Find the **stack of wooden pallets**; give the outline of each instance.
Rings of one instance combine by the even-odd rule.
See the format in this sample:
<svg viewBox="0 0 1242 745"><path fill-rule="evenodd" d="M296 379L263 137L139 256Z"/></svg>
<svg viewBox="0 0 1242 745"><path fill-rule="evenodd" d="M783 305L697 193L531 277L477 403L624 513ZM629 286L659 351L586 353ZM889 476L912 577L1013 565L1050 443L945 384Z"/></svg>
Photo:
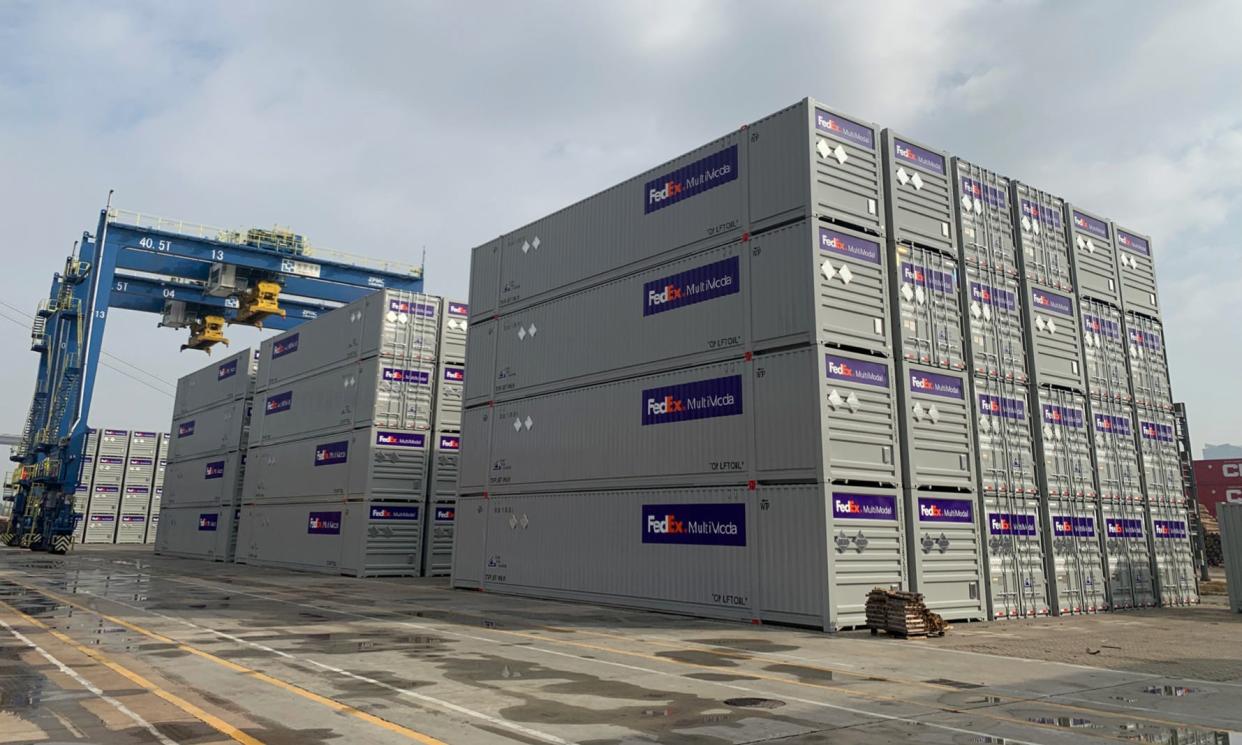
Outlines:
<svg viewBox="0 0 1242 745"><path fill-rule="evenodd" d="M924 604L922 594L881 588L874 588L869 595L866 604L866 621L874 636L882 629L891 635L905 638L916 637L943 636L947 627L940 615L928 610Z"/></svg>

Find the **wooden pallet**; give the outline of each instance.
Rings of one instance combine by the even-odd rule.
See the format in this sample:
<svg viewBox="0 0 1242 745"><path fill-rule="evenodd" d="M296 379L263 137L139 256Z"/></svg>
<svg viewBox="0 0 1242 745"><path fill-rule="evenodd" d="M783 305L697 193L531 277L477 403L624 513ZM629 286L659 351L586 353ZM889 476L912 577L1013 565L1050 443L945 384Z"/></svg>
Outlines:
<svg viewBox="0 0 1242 745"><path fill-rule="evenodd" d="M924 638L943 635L946 627L940 616L928 610L923 601L923 596L917 593L876 588L869 593L865 608L866 622L874 636L881 630L890 635L902 638Z"/></svg>

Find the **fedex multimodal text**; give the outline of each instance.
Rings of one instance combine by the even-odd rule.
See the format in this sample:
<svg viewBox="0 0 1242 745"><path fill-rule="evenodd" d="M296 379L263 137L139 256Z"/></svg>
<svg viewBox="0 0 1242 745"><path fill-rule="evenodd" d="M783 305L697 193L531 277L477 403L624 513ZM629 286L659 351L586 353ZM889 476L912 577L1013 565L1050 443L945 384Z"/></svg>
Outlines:
<svg viewBox="0 0 1242 745"><path fill-rule="evenodd" d="M271 356L273 360L298 351L299 346L299 338L300 334L296 333L291 335L277 340L273 343Z"/></svg>
<svg viewBox="0 0 1242 745"><path fill-rule="evenodd" d="M961 180L962 193L969 196L976 201L981 201L989 207L997 209L1005 209L1007 205L1007 199L1004 190L982 182L963 176Z"/></svg>
<svg viewBox="0 0 1242 745"><path fill-rule="evenodd" d="M882 257L881 249L878 242L847 234L824 227L819 227L819 247L821 251L829 251L845 257L860 260L879 265Z"/></svg>
<svg viewBox="0 0 1242 745"><path fill-rule="evenodd" d="M986 394L979 394L978 398L980 414L998 416L1009 419L1020 420L1025 419L1025 402L1022 400Z"/></svg>
<svg viewBox="0 0 1242 745"><path fill-rule="evenodd" d="M434 318L436 314L436 309L434 305L403 300L394 299L389 301L388 309L393 312L430 318Z"/></svg>
<svg viewBox="0 0 1242 745"><path fill-rule="evenodd" d="M900 139L894 138L895 158L900 162L918 167L923 170L940 174L945 174L945 159L939 154Z"/></svg>
<svg viewBox="0 0 1242 745"><path fill-rule="evenodd" d="M204 479L209 480L223 478L225 470L225 460L209 462L205 465L205 472Z"/></svg>
<svg viewBox="0 0 1242 745"><path fill-rule="evenodd" d="M882 387L887 387L889 383L889 367L883 363L870 362L829 354L825 354L825 373L827 378Z"/></svg>
<svg viewBox="0 0 1242 745"><path fill-rule="evenodd" d="M956 292L956 276L952 274L925 267L920 266L904 261L901 265L901 276L903 283L910 283L916 286L924 287L943 294L951 294Z"/></svg>
<svg viewBox="0 0 1242 745"><path fill-rule="evenodd" d="M288 391L271 396L266 399L264 409L264 415L268 415L285 412L291 408L293 396L292 391Z"/></svg>
<svg viewBox="0 0 1242 745"><path fill-rule="evenodd" d="M918 520L925 522L944 522L968 524L973 523L973 503L968 500L925 497L919 497L918 502Z"/></svg>
<svg viewBox="0 0 1242 745"><path fill-rule="evenodd" d="M720 297L738 293L740 288L739 259L735 256L644 283L643 291L643 316L649 316Z"/></svg>
<svg viewBox="0 0 1242 745"><path fill-rule="evenodd" d="M1040 310L1056 313L1067 316L1073 316L1073 302L1071 298L1044 290L1032 288L1031 292L1033 304L1036 310Z"/></svg>
<svg viewBox="0 0 1242 745"><path fill-rule="evenodd" d="M425 434L421 433L401 432L385 431L381 430L376 433L375 444L381 446L394 447L417 448L422 449L425 445Z"/></svg>
<svg viewBox="0 0 1242 745"><path fill-rule="evenodd" d="M737 375L723 377L644 390L642 394L642 425L652 425L717 417L738 415L743 412L742 377Z"/></svg>
<svg viewBox="0 0 1242 745"><path fill-rule="evenodd" d="M1120 246L1132 252L1146 256L1150 256L1150 246L1146 239L1123 230L1117 229L1117 241Z"/></svg>
<svg viewBox="0 0 1242 745"><path fill-rule="evenodd" d="M1140 431L1143 439L1156 442L1174 443L1175 439L1174 429L1171 425L1167 425L1153 422L1144 421L1140 421Z"/></svg>
<svg viewBox="0 0 1242 745"><path fill-rule="evenodd" d="M643 190L644 202L644 213L649 214L734 180L738 179L738 145L732 145L724 149L645 183Z"/></svg>
<svg viewBox="0 0 1242 745"><path fill-rule="evenodd" d="M182 438L194 435L195 425L195 420L189 420L178 425L177 437Z"/></svg>
<svg viewBox="0 0 1242 745"><path fill-rule="evenodd" d="M331 535L340 535L342 520L340 511L323 511L321 512L310 512L308 517L307 530L308 534Z"/></svg>
<svg viewBox="0 0 1242 745"><path fill-rule="evenodd" d="M339 441L316 446L314 456L314 466L321 466L337 464L346 462L348 458L348 441Z"/></svg>
<svg viewBox="0 0 1242 745"><path fill-rule="evenodd" d="M1095 538L1094 518L1087 516L1073 516L1055 515L1051 517L1054 536L1060 537L1074 537Z"/></svg>
<svg viewBox="0 0 1242 745"><path fill-rule="evenodd" d="M1075 228L1107 240L1110 236L1109 229L1107 223L1078 211L1074 210L1072 214L1074 226Z"/></svg>
<svg viewBox="0 0 1242 745"><path fill-rule="evenodd" d="M1062 425L1082 429L1085 422L1085 416L1082 410L1053 404L1045 404L1041 405L1043 422L1050 425Z"/></svg>
<svg viewBox="0 0 1242 745"><path fill-rule="evenodd" d="M896 496L892 495L862 494L839 492L832 492L832 511L835 519L897 520L897 509Z"/></svg>
<svg viewBox="0 0 1242 745"><path fill-rule="evenodd" d="M1096 431L1118 437L1132 437L1132 430L1131 421L1128 416L1116 416L1104 414L1095 414L1094 421Z"/></svg>
<svg viewBox="0 0 1242 745"><path fill-rule="evenodd" d="M1055 208L1041 205L1026 199L1021 199L1021 214L1034 222L1041 223L1049 227L1059 230L1062 226L1061 212Z"/></svg>
<svg viewBox="0 0 1242 745"><path fill-rule="evenodd" d="M1010 312L1014 312L1017 308L1017 299L1015 294L1009 291L976 282L970 282L970 292L972 301L977 302Z"/></svg>
<svg viewBox="0 0 1242 745"><path fill-rule="evenodd" d="M875 148L873 128L869 127L819 108L815 108L815 125L817 130L824 133L859 145L871 150Z"/></svg>
<svg viewBox="0 0 1242 745"><path fill-rule="evenodd" d="M1082 317L1084 331L1116 340L1120 340L1120 324L1112 320L1100 318L1084 313Z"/></svg>
<svg viewBox="0 0 1242 745"><path fill-rule="evenodd" d="M961 378L918 370L909 370L909 392L933 395L949 398L964 399L964 383Z"/></svg>
<svg viewBox="0 0 1242 745"><path fill-rule="evenodd" d="M422 370L403 369L384 367L382 370L381 376L383 381L398 382L409 384L426 385L430 384L431 376L430 371Z"/></svg>
<svg viewBox="0 0 1242 745"><path fill-rule="evenodd" d="M670 504L642 505L642 542L653 544L675 544L741 546L746 546L746 520L745 505L741 503L697 503L693 504Z"/></svg>
<svg viewBox="0 0 1242 745"><path fill-rule="evenodd" d="M229 378L235 375L237 371L237 360L233 359L218 366L218 381Z"/></svg>
<svg viewBox="0 0 1242 745"><path fill-rule="evenodd" d="M1142 519L1118 518L1108 518L1106 521L1106 536L1109 538L1135 538L1140 539L1145 537L1145 533Z"/></svg>
<svg viewBox="0 0 1242 745"><path fill-rule="evenodd" d="M1038 535L1036 519L1033 515L1002 513L988 513L989 534L996 535L1033 536Z"/></svg>
<svg viewBox="0 0 1242 745"><path fill-rule="evenodd" d="M415 521L420 518L420 507L416 505L371 505L369 515L370 520Z"/></svg>
<svg viewBox="0 0 1242 745"><path fill-rule="evenodd" d="M198 524L198 531L216 531L218 526L218 513L203 513L199 515Z"/></svg>
<svg viewBox="0 0 1242 745"><path fill-rule="evenodd" d="M464 382L465 371L463 367L449 366L445 366L443 371L442 380L450 382Z"/></svg>

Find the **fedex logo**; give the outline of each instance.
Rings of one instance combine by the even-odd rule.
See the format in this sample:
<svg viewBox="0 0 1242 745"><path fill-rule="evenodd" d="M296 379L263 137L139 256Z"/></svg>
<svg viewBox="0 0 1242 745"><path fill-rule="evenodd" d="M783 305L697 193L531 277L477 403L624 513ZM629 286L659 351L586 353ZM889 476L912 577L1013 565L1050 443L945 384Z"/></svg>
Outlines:
<svg viewBox="0 0 1242 745"><path fill-rule="evenodd" d="M1130 334L1131 341L1139 347L1159 352L1162 348L1160 335L1152 332L1135 329L1131 329Z"/></svg>
<svg viewBox="0 0 1242 745"><path fill-rule="evenodd" d="M970 196L991 208L1002 209L1006 207L1007 201L1003 190L988 184L984 184L967 177L961 177L961 187L963 194Z"/></svg>
<svg viewBox="0 0 1242 745"><path fill-rule="evenodd" d="M1075 228L1087 232L1104 239L1108 239L1110 236L1108 225L1104 222L1075 210L1072 215Z"/></svg>
<svg viewBox="0 0 1242 745"><path fill-rule="evenodd" d="M1002 513L990 513L988 521L990 533L994 535L1034 536L1038 534L1034 515Z"/></svg>
<svg viewBox="0 0 1242 745"><path fill-rule="evenodd" d="M919 286L924 286L943 294L955 293L956 289L956 275L915 265L904 261L901 266L903 280Z"/></svg>
<svg viewBox="0 0 1242 745"><path fill-rule="evenodd" d="M649 181L644 186L645 214L649 214L706 191L737 179L738 175L738 154L737 145L731 145L725 149Z"/></svg>
<svg viewBox="0 0 1242 745"><path fill-rule="evenodd" d="M308 518L308 534L316 534L339 535L341 531L341 512L337 511L331 512L310 512Z"/></svg>
<svg viewBox="0 0 1242 745"><path fill-rule="evenodd" d="M1073 316L1073 301L1068 297L1042 290L1032 289L1032 300L1035 307L1039 309L1068 316Z"/></svg>
<svg viewBox="0 0 1242 745"><path fill-rule="evenodd" d="M924 170L931 171L941 174L945 174L945 162L943 156L899 139L894 139L894 146L897 157Z"/></svg>
<svg viewBox="0 0 1242 745"><path fill-rule="evenodd" d="M1062 225L1060 209L1043 206L1025 199L1021 200L1021 211L1023 215L1033 221L1039 222L1056 229L1060 229Z"/></svg>
<svg viewBox="0 0 1242 745"><path fill-rule="evenodd" d="M964 399L964 390L963 381L959 378L934 373L910 371L909 376L909 391L951 398Z"/></svg>
<svg viewBox="0 0 1242 745"><path fill-rule="evenodd" d="M456 367L445 367L443 375L443 380L451 382L464 382L464 368Z"/></svg>
<svg viewBox="0 0 1242 745"><path fill-rule="evenodd" d="M206 480L223 478L225 470L225 461L216 461L206 463L204 479Z"/></svg>
<svg viewBox="0 0 1242 745"><path fill-rule="evenodd" d="M389 368L386 367L382 369L381 376L383 380L388 381L425 385L430 383L430 371Z"/></svg>
<svg viewBox="0 0 1242 745"><path fill-rule="evenodd" d="M973 504L967 500L935 498L918 498L919 520L926 522L932 522L973 523Z"/></svg>
<svg viewBox="0 0 1242 745"><path fill-rule="evenodd" d="M819 227L819 248L823 251L829 251L847 257L878 265L881 263L881 253L879 243L873 241L826 228Z"/></svg>
<svg viewBox="0 0 1242 745"><path fill-rule="evenodd" d="M425 444L425 435L418 433L383 431L377 431L375 444L385 446L402 447L423 448Z"/></svg>
<svg viewBox="0 0 1242 745"><path fill-rule="evenodd" d="M1147 240L1122 230L1118 229L1117 234L1117 238L1118 244L1130 251L1146 256L1150 255L1150 248Z"/></svg>
<svg viewBox="0 0 1242 745"><path fill-rule="evenodd" d="M451 302L447 302L447 312L451 315L463 317L468 316L468 305L461 303L456 303L449 301Z"/></svg>
<svg viewBox="0 0 1242 745"><path fill-rule="evenodd" d="M739 292L739 259L735 256L649 282L644 284L644 316L647 316Z"/></svg>
<svg viewBox="0 0 1242 745"><path fill-rule="evenodd" d="M371 520L400 520L404 521L413 520L419 520L420 512L418 505L371 505L369 516Z"/></svg>
<svg viewBox="0 0 1242 745"><path fill-rule="evenodd" d="M420 316L428 318L434 318L436 314L436 309L434 305L422 303L412 302L407 300L391 299L388 306L390 311L405 314Z"/></svg>
<svg viewBox="0 0 1242 745"><path fill-rule="evenodd" d="M1084 415L1081 410L1052 404L1044 404L1042 407L1044 423L1052 425L1062 425L1077 428L1082 428L1084 421Z"/></svg>
<svg viewBox="0 0 1242 745"><path fill-rule="evenodd" d="M449 507L436 507L435 518L438 521L455 521L455 508Z"/></svg>
<svg viewBox="0 0 1242 745"><path fill-rule="evenodd" d="M643 390L643 402L642 425L648 425L736 415L742 414L742 379L739 375Z"/></svg>
<svg viewBox="0 0 1242 745"><path fill-rule="evenodd" d="M832 496L833 517L837 519L864 519L897 520L896 497L889 495L846 493L834 492Z"/></svg>
<svg viewBox="0 0 1242 745"><path fill-rule="evenodd" d="M457 436L441 435L439 441L439 448L442 450L456 451L460 450L461 439Z"/></svg>
<svg viewBox="0 0 1242 745"><path fill-rule="evenodd" d="M274 341L271 356L273 360L298 351L300 334L295 333L291 335Z"/></svg>
<svg viewBox="0 0 1242 745"><path fill-rule="evenodd" d="M827 378L860 383L869 385L885 387L889 384L888 368L884 364L864 361L827 354L825 358L825 370Z"/></svg>
<svg viewBox="0 0 1242 745"><path fill-rule="evenodd" d="M264 409L265 416L286 411L291 408L292 398L292 391L288 391L267 398Z"/></svg>
<svg viewBox="0 0 1242 745"><path fill-rule="evenodd" d="M736 546L746 546L745 505L738 503L698 503L694 504L644 505L642 510L643 520L643 543Z"/></svg>
<svg viewBox="0 0 1242 745"><path fill-rule="evenodd" d="M978 397L979 403L979 410L983 414L1017 420L1025 418L1025 401L981 393Z"/></svg>
<svg viewBox="0 0 1242 745"><path fill-rule="evenodd" d="M1174 434L1172 426L1149 422L1140 422L1141 432L1145 439L1162 442L1174 442Z"/></svg>
<svg viewBox="0 0 1242 745"><path fill-rule="evenodd" d="M874 146L874 133L872 128L828 112L822 109L816 108L816 129L832 136L843 139L873 150Z"/></svg>
<svg viewBox="0 0 1242 745"><path fill-rule="evenodd" d="M347 461L348 453L348 440L319 445L315 448L314 459L314 466L320 466L343 463Z"/></svg>
<svg viewBox="0 0 1242 745"><path fill-rule="evenodd" d="M971 300L1011 312L1016 311L1017 303L1016 296L1011 292L976 282L970 282Z"/></svg>
<svg viewBox="0 0 1242 745"><path fill-rule="evenodd" d="M1108 319L1103 319L1084 314L1083 317L1083 324L1084 330L1090 333L1102 335L1112 339L1117 339L1120 337L1118 324Z"/></svg>
<svg viewBox="0 0 1242 745"><path fill-rule="evenodd" d="M217 530L218 524L218 513L204 513L199 515L198 526L198 531L208 531L213 532Z"/></svg>
<svg viewBox="0 0 1242 745"><path fill-rule="evenodd" d="M237 360L234 359L222 364L218 368L218 381L229 378L235 375L237 371Z"/></svg>
<svg viewBox="0 0 1242 745"><path fill-rule="evenodd" d="M191 420L178 425L178 438L188 437L193 435L195 430L195 420ZM104 460L101 457L101 462Z"/></svg>

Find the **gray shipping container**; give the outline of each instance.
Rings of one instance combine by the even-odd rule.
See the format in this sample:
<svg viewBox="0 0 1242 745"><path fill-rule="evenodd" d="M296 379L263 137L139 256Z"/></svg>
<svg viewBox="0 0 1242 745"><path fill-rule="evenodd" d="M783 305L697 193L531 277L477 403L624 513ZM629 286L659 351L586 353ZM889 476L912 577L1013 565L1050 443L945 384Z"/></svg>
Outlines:
<svg viewBox="0 0 1242 745"><path fill-rule="evenodd" d="M244 503L337 502L363 498L389 501L422 502L426 497L430 433L369 427L357 429L348 428L303 439L250 448L247 452L243 491Z"/></svg>
<svg viewBox="0 0 1242 745"><path fill-rule="evenodd" d="M798 103L660 166L476 248L472 256L470 310L472 322L526 308L533 304L741 238L743 234L810 217L882 235L884 230L878 130L871 124L843 116L807 98Z"/></svg>
<svg viewBox="0 0 1242 745"><path fill-rule="evenodd" d="M1035 499L1040 490L1037 473L1039 461L1035 457L1035 437L1032 431L1033 417L1037 414L1030 404L1028 387L1015 382L975 377L973 383L980 476L984 495L996 493Z"/></svg>
<svg viewBox="0 0 1242 745"><path fill-rule="evenodd" d="M120 485L97 484L92 487L91 499L87 514L83 543L113 543L115 539L117 518L120 504Z"/></svg>
<svg viewBox="0 0 1242 745"><path fill-rule="evenodd" d="M928 608L938 613L947 620L984 620L987 614L976 494L923 492L906 489L905 495L908 518L907 546L909 583L911 589L923 594Z"/></svg>
<svg viewBox="0 0 1242 745"><path fill-rule="evenodd" d="M455 535L457 498L453 496L438 497L433 496L429 499L424 540L423 576L450 576L452 571L453 551Z"/></svg>
<svg viewBox="0 0 1242 745"><path fill-rule="evenodd" d="M1053 606L1059 615L1094 613L1108 608L1107 584L1098 523L1099 518L1098 501L1086 499L1050 497L1045 512L1049 522L1043 531L1050 537L1051 565L1055 576Z"/></svg>
<svg viewBox="0 0 1242 745"><path fill-rule="evenodd" d="M1104 546L1109 578L1109 592L1112 608L1116 610L1156 606L1157 600L1152 573L1153 562L1148 539L1146 509L1140 504L1134 503L1106 501L1101 503L1101 512L1104 525Z"/></svg>
<svg viewBox="0 0 1242 745"><path fill-rule="evenodd" d="M1090 434L1087 428L1086 399L1082 394L1065 390L1041 387L1036 390L1040 408L1040 426L1036 430L1036 460L1043 466L1038 469L1040 493L1050 497L1098 499Z"/></svg>
<svg viewBox="0 0 1242 745"><path fill-rule="evenodd" d="M97 454L100 436L99 430L95 428L88 428L88 434L83 455L87 457L92 457Z"/></svg>
<svg viewBox="0 0 1242 745"><path fill-rule="evenodd" d="M1129 312L1125 314L1125 325L1128 344L1130 374L1135 403L1140 406L1171 412L1173 408L1168 366L1166 357L1163 326L1159 320Z"/></svg>
<svg viewBox="0 0 1242 745"><path fill-rule="evenodd" d="M154 481L156 465L156 458L152 457L135 457L132 448L127 461L125 476L125 484L133 483L151 485Z"/></svg>
<svg viewBox="0 0 1242 745"><path fill-rule="evenodd" d="M1023 274L1028 282L1072 296L1075 287L1063 203L1060 198L1023 183L1011 181L1014 218L1017 223L1015 234L1018 240L1020 261Z"/></svg>
<svg viewBox="0 0 1242 745"><path fill-rule="evenodd" d="M347 362L336 367L321 370L260 392L255 398L255 412L251 419L250 447L305 439L326 433L372 425L390 429L429 430L432 424L437 367L433 364L394 361L380 357L371 357L364 360Z"/></svg>
<svg viewBox="0 0 1242 745"><path fill-rule="evenodd" d="M442 322L438 347L438 355L441 360L464 362L466 353L466 346L468 331L469 305L464 302L453 301L446 298L442 300Z"/></svg>
<svg viewBox="0 0 1242 745"><path fill-rule="evenodd" d="M1150 236L1144 235L1124 229L1114 224L1122 308L1128 311L1132 311L1148 316L1160 316L1154 261L1152 253Z"/></svg>
<svg viewBox="0 0 1242 745"><path fill-rule="evenodd" d="M1084 373L1082 363L1082 336L1076 299L1072 294L1062 294L1028 282L1022 296L1025 327L1029 330L1028 354L1032 362L1032 373L1035 384L1040 386L1053 385L1080 391L1084 390Z"/></svg>
<svg viewBox="0 0 1242 745"><path fill-rule="evenodd" d="M959 254L956 239L954 204L956 200L949 170L949 157L943 151L921 144L885 129L883 133L885 180L885 201L888 235L891 241L936 250L955 257Z"/></svg>
<svg viewBox="0 0 1242 745"><path fill-rule="evenodd" d="M104 429L99 436L98 455L122 458L126 456L128 449L130 434L128 430Z"/></svg>
<svg viewBox="0 0 1242 745"><path fill-rule="evenodd" d="M436 429L447 429L460 431L466 370L462 363L442 363L434 369L437 380L432 421Z"/></svg>
<svg viewBox="0 0 1242 745"><path fill-rule="evenodd" d="M1139 407L1135 409L1142 466L1142 489L1147 498L1148 503L1182 507L1185 502L1185 488L1173 416L1165 412Z"/></svg>
<svg viewBox="0 0 1242 745"><path fill-rule="evenodd" d="M863 233L810 221L802 221L638 272L514 312L499 319L475 320L469 342L467 367L475 371L465 385L467 406L671 369L713 360L740 357L744 352L820 341L843 347L890 353L887 258L880 241Z"/></svg>
<svg viewBox="0 0 1242 745"><path fill-rule="evenodd" d="M1090 399L1088 403L1092 419L1092 436L1097 469L1099 494L1102 499L1132 502L1143 502L1143 488L1133 410L1128 404L1109 400Z"/></svg>
<svg viewBox="0 0 1242 745"><path fill-rule="evenodd" d="M213 363L178 379L173 418L178 418L205 409L216 408L223 404L246 397L252 393L256 363L253 349L247 348L217 363ZM168 440L165 436L163 443L167 445Z"/></svg>
<svg viewBox="0 0 1242 745"><path fill-rule="evenodd" d="M429 295L384 289L261 342L255 391L264 391L352 360L362 360L379 355L408 368L417 362L433 362L437 357L437 338L440 328L440 299Z"/></svg>
<svg viewBox="0 0 1242 745"><path fill-rule="evenodd" d="M996 493L983 495L983 522L987 531L986 553L989 578L988 590L993 619L1006 619L1044 616L1050 613L1049 594L1045 573L1045 562L1038 497Z"/></svg>
<svg viewBox="0 0 1242 745"><path fill-rule="evenodd" d="M818 347L755 356L753 360L715 363L466 410L463 419L462 493L515 493L552 490L626 488L745 483L749 480L841 480L898 485L900 468L893 445L896 440L894 377L887 360ZM958 415L950 414L944 419L946 430Z"/></svg>
<svg viewBox="0 0 1242 745"><path fill-rule="evenodd" d="M91 493L91 473L88 471L85 477L78 483L73 499L73 510L75 522L74 543L83 543L87 524L87 515Z"/></svg>
<svg viewBox="0 0 1242 745"><path fill-rule="evenodd" d="M1016 280L1008 279L998 272L968 267L965 273L964 290L968 321L968 342L969 366L976 376L985 376L1024 384L1029 378L1027 342L1022 312L1022 291Z"/></svg>
<svg viewBox="0 0 1242 745"><path fill-rule="evenodd" d="M892 260L893 274L892 314L895 321L895 342L900 357L907 361L955 371L966 369L966 352L963 337L963 304L959 289L958 263L956 255L889 242L893 252Z"/></svg>
<svg viewBox="0 0 1242 745"><path fill-rule="evenodd" d="M902 587L905 573L900 497L894 490L855 487L762 484L752 491L745 486L564 493L460 499L458 507L459 528L454 559L453 585L513 594L572 599L730 619L772 621L812 626L830 631L864 625L866 594L875 587ZM592 556L593 561L565 561L565 556Z"/></svg>
<svg viewBox="0 0 1242 745"><path fill-rule="evenodd" d="M1120 307L1120 295L1117 282L1117 261L1113 238L1112 224L1106 219L1066 203L1066 219L1070 228L1071 248L1075 270L1076 286L1080 296L1093 298Z"/></svg>
<svg viewBox="0 0 1242 745"><path fill-rule="evenodd" d="M974 270L994 281L1009 284L1017 283L1021 275L1015 239L1013 210L1011 206L1009 179L958 158L953 158L952 165L955 176L956 211L961 245L961 261L968 271Z"/></svg>
<svg viewBox="0 0 1242 745"><path fill-rule="evenodd" d="M99 485L105 484L119 487L123 482L126 473L127 465L124 456L99 455L94 459L93 483Z"/></svg>
<svg viewBox="0 0 1242 745"><path fill-rule="evenodd" d="M195 459L205 455L227 452L246 445L251 414L251 400L239 399L215 407L173 419L168 458L170 462Z"/></svg>
<svg viewBox="0 0 1242 745"><path fill-rule="evenodd" d="M1092 398L1112 400L1127 403L1133 400L1127 358L1127 352L1121 313L1113 306L1091 299L1082 299L1081 306L1084 357L1085 361L1087 390Z"/></svg>
<svg viewBox="0 0 1242 745"><path fill-rule="evenodd" d="M231 506L221 507L169 507L161 510L160 528L155 538L155 554L229 562L234 560L236 542L237 508Z"/></svg>
<svg viewBox="0 0 1242 745"><path fill-rule="evenodd" d="M147 524L149 504L149 500L141 512L135 512L129 513L122 511L119 516L115 541L118 544L144 544L147 531Z"/></svg>
<svg viewBox="0 0 1242 745"><path fill-rule="evenodd" d="M243 470L246 455L245 451L233 451L228 453L214 454L169 464L165 482L164 506L172 508L231 505L239 501Z"/></svg>
<svg viewBox="0 0 1242 745"><path fill-rule="evenodd" d="M425 513L423 503L367 501L340 503L308 502L247 504L242 506L238 529L236 561L243 564L280 567L332 574L355 576L418 576L421 572L422 541Z"/></svg>
<svg viewBox="0 0 1242 745"><path fill-rule="evenodd" d="M148 514L147 529L143 542L149 544L155 543L162 506L162 487L157 486L153 488L150 510Z"/></svg>
<svg viewBox="0 0 1242 745"><path fill-rule="evenodd" d="M155 458L158 450L160 433L156 432L134 431L131 434L128 452L128 457L141 457L151 459Z"/></svg>
<svg viewBox="0 0 1242 745"><path fill-rule="evenodd" d="M1152 540L1157 584L1162 607L1196 604L1200 601L1187 514L1182 505L1151 505L1149 510L1150 520L1148 527Z"/></svg>
<svg viewBox="0 0 1242 745"><path fill-rule="evenodd" d="M964 374L909 364L905 364L899 384L898 395L902 412L902 457L905 484L916 489L954 490L973 493L976 481L977 452L974 445L974 411L969 396L969 384Z"/></svg>
<svg viewBox="0 0 1242 745"><path fill-rule="evenodd" d="M1242 575L1242 504L1223 503L1218 505L1217 514L1220 524L1223 555L1226 576L1238 577ZM1242 613L1242 582L1228 582L1229 608L1235 613Z"/></svg>

